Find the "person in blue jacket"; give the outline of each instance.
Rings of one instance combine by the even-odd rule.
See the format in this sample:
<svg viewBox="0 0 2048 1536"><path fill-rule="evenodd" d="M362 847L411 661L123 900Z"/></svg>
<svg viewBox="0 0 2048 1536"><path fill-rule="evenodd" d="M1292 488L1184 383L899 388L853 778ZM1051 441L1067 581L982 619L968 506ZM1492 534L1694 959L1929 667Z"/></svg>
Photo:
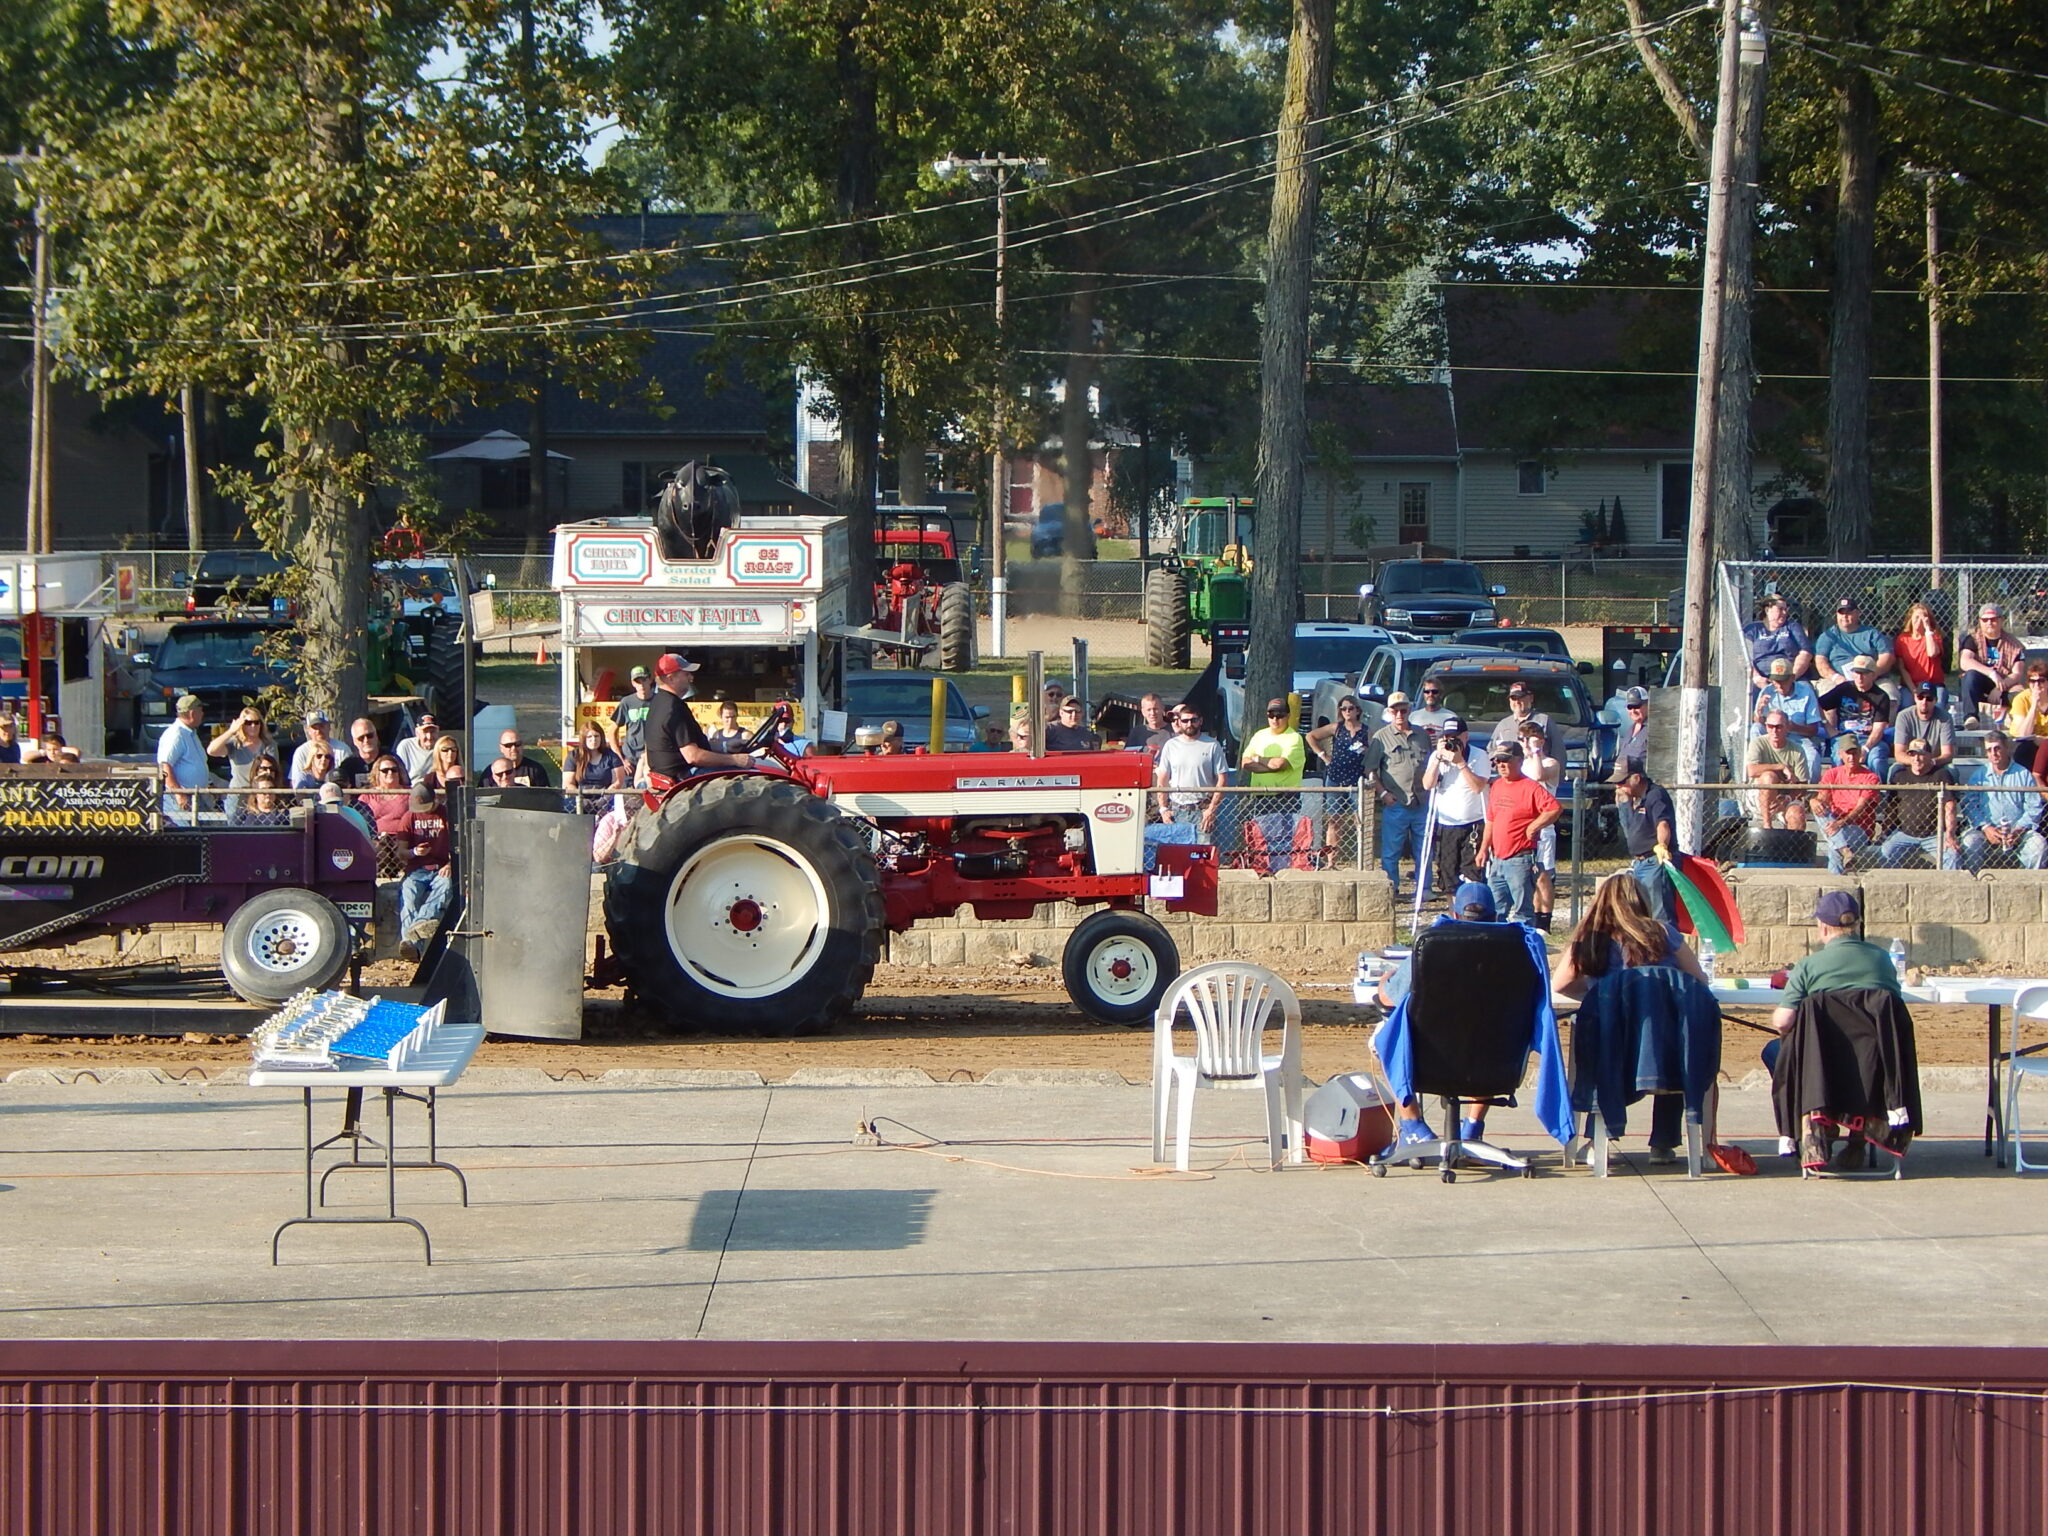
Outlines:
<svg viewBox="0 0 2048 1536"><path fill-rule="evenodd" d="M1437 1139L1424 1118L1419 1098L1408 1090L1412 1068L1408 1014L1412 961L1404 961L1389 972L1379 988L1380 999L1391 1011L1374 1034L1373 1045L1396 1097L1398 1140L1403 1143ZM1569 1092L1558 1033L1547 984L1544 989L1535 1045L1539 1058L1534 1111L1546 1130L1562 1145L1571 1139ZM1455 921L1492 923L1498 920L1493 894L1487 886L1471 880L1460 885L1453 895L1449 913L1439 917L1433 926ZM1467 1100L1459 1131L1460 1141L1482 1140L1487 1103ZM1547 971L1542 936L1524 928L1533 967L1540 973Z"/></svg>

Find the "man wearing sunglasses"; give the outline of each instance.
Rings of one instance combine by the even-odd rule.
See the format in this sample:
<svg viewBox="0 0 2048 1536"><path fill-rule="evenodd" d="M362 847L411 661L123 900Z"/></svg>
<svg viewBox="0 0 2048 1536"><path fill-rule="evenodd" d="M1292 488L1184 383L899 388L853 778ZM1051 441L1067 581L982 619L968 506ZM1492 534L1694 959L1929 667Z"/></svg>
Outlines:
<svg viewBox="0 0 2048 1536"><path fill-rule="evenodd" d="M1227 757L1221 745L1201 732L1202 718L1198 710L1183 703L1169 717L1174 735L1158 748L1155 784L1158 807L1162 821L1185 825L1198 825L1205 837L1213 837L1216 816L1223 797L1221 785L1228 768Z"/></svg>
<svg viewBox="0 0 2048 1536"><path fill-rule="evenodd" d="M1410 722L1413 727L1424 732L1433 742L1443 729L1445 722L1456 718L1454 711L1444 705L1442 686L1433 679L1425 678L1419 686L1420 699L1419 705L1411 709Z"/></svg>
<svg viewBox="0 0 2048 1536"><path fill-rule="evenodd" d="M1302 783L1306 759L1306 743L1301 733L1290 724L1291 711L1285 698L1270 699L1265 711L1266 722L1245 744L1240 766L1247 772L1249 785L1255 789L1297 791ZM1288 796L1285 802L1277 795L1257 808L1258 814L1293 810L1299 796Z"/></svg>

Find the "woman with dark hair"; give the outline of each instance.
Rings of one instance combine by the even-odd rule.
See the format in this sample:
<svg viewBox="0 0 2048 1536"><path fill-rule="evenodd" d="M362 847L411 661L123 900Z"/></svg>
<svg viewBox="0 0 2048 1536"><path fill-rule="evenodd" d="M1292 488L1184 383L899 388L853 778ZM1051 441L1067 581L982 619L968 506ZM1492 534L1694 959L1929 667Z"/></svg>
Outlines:
<svg viewBox="0 0 2048 1536"><path fill-rule="evenodd" d="M249 771L247 786L250 792L232 797L235 803L231 819L237 824L248 826L283 826L289 823L289 803L278 794L284 775L277 758L266 754L256 759Z"/></svg>
<svg viewBox="0 0 2048 1536"><path fill-rule="evenodd" d="M1371 733L1364 727L1361 702L1349 693L1339 700L1337 719L1307 732L1307 743L1326 763L1323 779L1326 789L1357 789ZM1354 856L1356 829L1356 794L1345 796L1324 796L1326 848L1333 863L1350 860Z"/></svg>
<svg viewBox="0 0 2048 1536"><path fill-rule="evenodd" d="M1552 970L1553 991L1581 1000L1597 980L1625 968L1669 966L1685 972L1704 984L1710 984L1698 960L1675 925L1660 921L1654 914L1640 884L1629 871L1608 876L1597 889L1589 909ZM1654 1095L1649 1140L1651 1163L1675 1163L1684 1101L1675 1094Z"/></svg>

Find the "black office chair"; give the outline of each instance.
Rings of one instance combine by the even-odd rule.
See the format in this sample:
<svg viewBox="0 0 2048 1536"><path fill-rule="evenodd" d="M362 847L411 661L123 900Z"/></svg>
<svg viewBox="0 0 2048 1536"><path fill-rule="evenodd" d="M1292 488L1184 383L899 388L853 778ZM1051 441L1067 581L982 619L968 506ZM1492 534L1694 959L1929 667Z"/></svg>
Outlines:
<svg viewBox="0 0 2048 1536"><path fill-rule="evenodd" d="M1370 1165L1379 1177L1392 1165L1438 1161L1443 1182L1454 1182L1459 1159L1469 1158L1535 1177L1531 1162L1484 1140L1459 1141L1460 1100L1478 1100L1490 1105L1512 1105L1526 1072L1541 1008L1548 996L1549 977L1533 962L1520 924L1455 922L1438 924L1417 936L1411 962L1409 1020L1413 1091L1418 1098L1440 1097L1448 1134L1429 1140L1394 1144Z"/></svg>

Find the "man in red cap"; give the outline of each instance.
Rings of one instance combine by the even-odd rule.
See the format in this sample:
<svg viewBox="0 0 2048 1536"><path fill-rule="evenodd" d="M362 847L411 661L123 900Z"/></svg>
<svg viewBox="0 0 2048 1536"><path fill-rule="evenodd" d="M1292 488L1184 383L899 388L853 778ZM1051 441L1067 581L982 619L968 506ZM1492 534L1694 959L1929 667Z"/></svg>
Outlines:
<svg viewBox="0 0 2048 1536"><path fill-rule="evenodd" d="M687 703L697 665L680 654L666 653L656 661L656 689L644 726L644 748L650 783L658 791L693 771L722 767L745 768L753 766L750 755L715 751L709 746L702 729Z"/></svg>

